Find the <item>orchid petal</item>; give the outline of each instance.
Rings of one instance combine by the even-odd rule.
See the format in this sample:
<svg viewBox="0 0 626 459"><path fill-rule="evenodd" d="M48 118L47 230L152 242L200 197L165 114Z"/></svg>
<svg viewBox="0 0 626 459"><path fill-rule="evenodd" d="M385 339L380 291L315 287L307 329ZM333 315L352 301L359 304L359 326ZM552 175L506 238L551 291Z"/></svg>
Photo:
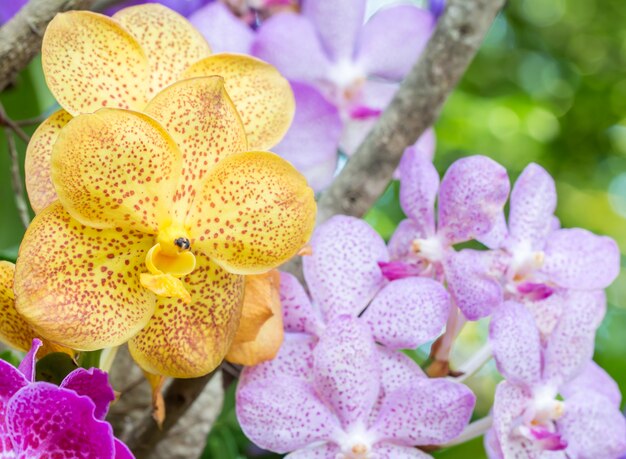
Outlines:
<svg viewBox="0 0 626 459"><path fill-rule="evenodd" d="M380 388L380 367L376 345L368 328L359 318L351 316L340 316L332 321L321 337L313 352L314 362L314 384L320 397L332 407L340 420L342 425L346 429L364 419L369 415L378 397Z"/></svg>
<svg viewBox="0 0 626 459"><path fill-rule="evenodd" d="M215 53L230 52L245 54L251 54L251 49L255 36L254 31L243 21L235 16L226 5L221 2L212 2L195 11L189 18L190 23L203 35Z"/></svg>
<svg viewBox="0 0 626 459"><path fill-rule="evenodd" d="M201 33L192 26L183 16L160 4L152 3L125 8L117 12L113 17L118 22L135 37L145 52L148 59L150 70L150 82L148 88L148 95L149 99L166 87L175 82L183 71L193 63L211 54L211 49Z"/></svg>
<svg viewBox="0 0 626 459"><path fill-rule="evenodd" d="M394 7L383 9L370 18L364 26L360 34L359 47L356 60L363 66L368 75L396 81L401 81L416 62L434 30L435 22L433 15L427 10L410 5L399 5ZM390 48L397 52L390 53Z"/></svg>
<svg viewBox="0 0 626 459"><path fill-rule="evenodd" d="M328 186L331 182L337 166L338 154L338 147L343 125L337 108L326 100L321 93L311 86L292 82L291 85L294 92L296 107L293 123L280 143L272 150L293 164L307 179L314 191L319 191Z"/></svg>
<svg viewBox="0 0 626 459"><path fill-rule="evenodd" d="M381 346L378 347L381 369L381 386L382 390L381 395L389 394L395 390L404 386L410 381L425 377L424 373L416 362L402 352L391 350Z"/></svg>
<svg viewBox="0 0 626 459"><path fill-rule="evenodd" d="M132 356L142 369L150 373L180 378L190 378L203 376L215 369L221 362L229 349L237 330L242 308L244 281L243 277L225 271L201 253L196 253L197 265L193 272L182 279L191 296L191 304L186 304L182 299L158 298L155 312L147 326L138 334L129 341L129 349Z"/></svg>
<svg viewBox="0 0 626 459"><path fill-rule="evenodd" d="M288 163L273 153L265 152L248 152L232 155L220 161L207 176L187 218L192 238L192 244L226 269L234 273L243 274L262 273L285 262L304 246L313 231L316 207L312 190L307 186L303 177Z"/></svg>
<svg viewBox="0 0 626 459"><path fill-rule="evenodd" d="M236 399L236 413L243 432L255 443L261 447L279 453L284 453L302 448L314 442L327 439L338 426L334 416L316 394L313 386L302 380L289 377L282 377L275 380L256 380L238 388Z"/></svg>
<svg viewBox="0 0 626 459"><path fill-rule="evenodd" d="M503 210L495 218L493 227L489 231L476 239L488 248L493 250L501 248L504 246L508 235L508 229L507 224Z"/></svg>
<svg viewBox="0 0 626 459"><path fill-rule="evenodd" d="M436 151L436 137L435 130L431 127L424 131L424 132L413 145L406 148L403 155L411 155L416 154L432 162ZM398 167L394 174L394 179L401 180L401 171Z"/></svg>
<svg viewBox="0 0 626 459"><path fill-rule="evenodd" d="M612 402L615 407L619 407L621 402L621 393L618 385L605 370L593 361L589 361L578 375L560 388L559 393L567 400L577 394L596 393L602 395Z"/></svg>
<svg viewBox="0 0 626 459"><path fill-rule="evenodd" d="M410 260L416 263L419 261L415 253L412 249L412 243L415 239L427 237L422 228L411 219L405 219L400 222L390 239L388 244L390 256L392 260L401 260L406 261Z"/></svg>
<svg viewBox="0 0 626 459"><path fill-rule="evenodd" d="M15 308L15 299L13 289L15 266L11 263L4 261L0 261L0 341L22 351L27 351L31 346L32 340L35 336L31 327L17 311Z"/></svg>
<svg viewBox="0 0 626 459"><path fill-rule="evenodd" d="M375 445L372 449L372 453L376 455L376 457L399 459L425 459L432 458L432 456L413 447L395 445L391 443L382 443Z"/></svg>
<svg viewBox="0 0 626 459"><path fill-rule="evenodd" d="M568 443L567 453L569 458L614 458L619 457L626 452L626 419L619 409L608 398L593 392L577 393L566 401L563 417L557 421L558 427Z"/></svg>
<svg viewBox="0 0 626 459"><path fill-rule="evenodd" d="M19 365L18 369L30 383L35 381L36 367L36 360L37 354L43 343L39 338L33 338L32 345Z"/></svg>
<svg viewBox="0 0 626 459"><path fill-rule="evenodd" d="M313 251L312 255L303 258L304 275L314 303L318 305L327 322L338 315L347 314L357 315L362 311L375 294L384 285L384 279L377 262L388 260L387 250L383 240L366 222L352 217L334 216L316 229L310 243Z"/></svg>
<svg viewBox="0 0 626 459"><path fill-rule="evenodd" d="M39 213L29 227L22 243L16 267L16 310L45 338L78 350L95 350L122 344L144 327L154 311L155 296L140 285L139 273L144 269L145 256L153 241L142 233L132 232L121 233L115 230L98 230L83 226L66 212L58 201Z"/></svg>
<svg viewBox="0 0 626 459"><path fill-rule="evenodd" d="M561 286L568 288L589 290L606 288L617 277L620 267L620 251L614 240L605 236L598 236L586 230L576 228L562 229L552 232L546 243L545 250L545 264L541 270L549 276L551 280Z"/></svg>
<svg viewBox="0 0 626 459"><path fill-rule="evenodd" d="M109 404L115 400L115 394L109 382L107 373L97 368L92 368L88 370L82 368L78 368L67 375L61 383L60 387L74 391L79 395L87 396L91 399L95 406L94 416L103 421L109 409Z"/></svg>
<svg viewBox="0 0 626 459"><path fill-rule="evenodd" d="M60 389L52 384L41 382L23 388L14 395L7 405L6 421L13 448L18 457L43 457L45 456L65 458L82 456L93 457L112 457L115 451L112 429L108 423L97 420L94 416L94 405L90 398L79 395L72 391Z"/></svg>
<svg viewBox="0 0 626 459"><path fill-rule="evenodd" d="M280 272L280 299L282 306L283 319L285 331L292 332L305 332L315 330L319 319L317 310L313 308L310 300L304 289L296 277L291 274L284 272Z"/></svg>
<svg viewBox="0 0 626 459"><path fill-rule="evenodd" d="M561 318L563 312L567 310L567 304L568 294L566 290L560 289L552 293L549 297L535 301L524 301L524 305L532 314L539 330L543 341L550 335Z"/></svg>
<svg viewBox="0 0 626 459"><path fill-rule="evenodd" d="M509 221L510 235L518 241L528 241L533 250L541 250L546 238L552 230L552 217L556 208L557 197L554 181L550 175L539 165L531 163L524 170L515 183L510 198L510 206Z"/></svg>
<svg viewBox="0 0 626 459"><path fill-rule="evenodd" d="M338 3L333 0L307 0L303 6L303 15L313 22L325 50L334 61L347 60L352 59L354 54L358 36L364 23L366 0L354 0L348 3Z"/></svg>
<svg viewBox="0 0 626 459"><path fill-rule="evenodd" d="M293 452L284 457L286 459L323 459L336 458L340 452L340 448L336 445L331 443L326 443L316 446L303 448Z"/></svg>
<svg viewBox="0 0 626 459"><path fill-rule="evenodd" d="M506 170L499 164L487 157L478 155L463 158L453 163L447 171L441 183L439 195L438 216L439 231L447 241L453 244L478 238L491 230L507 199L510 186Z"/></svg>
<svg viewBox="0 0 626 459"><path fill-rule="evenodd" d="M25 176L25 181L31 206L36 213L42 210L57 199L57 195L51 177L51 163L52 147L56 140L60 131L72 118L69 113L62 109L54 113L43 122L33 134L27 148L24 168Z"/></svg>
<svg viewBox="0 0 626 459"><path fill-rule="evenodd" d="M249 56L223 53L211 56L197 62L191 66L182 74L182 78L217 75L224 77L226 90L240 114L248 139L250 150L266 150L277 144L286 133L294 117L295 107L294 97L288 81L272 66L265 62Z"/></svg>
<svg viewBox="0 0 626 459"><path fill-rule="evenodd" d="M52 159L52 179L60 201L73 218L93 228L130 228L155 235L161 226L170 220L170 208L181 169L181 155L176 145L167 132L153 119L140 113L117 109L102 109L93 114L80 115L71 120L61 131L53 148Z"/></svg>
<svg viewBox="0 0 626 459"><path fill-rule="evenodd" d="M502 304L493 314L489 332L491 345L498 370L510 383L531 386L541 378L541 346L539 332L529 311L520 303L509 301Z"/></svg>
<svg viewBox="0 0 626 459"><path fill-rule="evenodd" d="M428 341L437 337L442 331L446 323L451 305L449 294L441 284L431 279L413 277L399 280L389 283L379 292L365 311L361 317L369 324L376 341L391 349L414 349Z"/></svg>
<svg viewBox="0 0 626 459"><path fill-rule="evenodd" d="M90 113L105 106L128 109L143 109L147 100L149 73L148 60L142 48L135 38L114 20L103 15L86 11L69 11L55 16L46 29L42 45L42 65L47 84L53 94L62 107L74 116L83 113Z"/></svg>
<svg viewBox="0 0 626 459"><path fill-rule="evenodd" d="M171 85L154 97L145 109L146 113L162 124L180 149L182 156L182 170L177 192L174 197L175 209L179 218L184 218L204 178L210 169L223 158L247 150L247 141L243 125L236 109L225 90L223 78L212 76L184 80Z"/></svg>
<svg viewBox="0 0 626 459"><path fill-rule="evenodd" d="M459 435L468 423L475 404L476 399L473 393L464 385L442 379L434 379L422 378L413 381L389 394L384 401L377 421L374 428L378 432L380 439L386 439L403 446L424 445L445 443Z"/></svg>
<svg viewBox="0 0 626 459"><path fill-rule="evenodd" d="M124 443L119 440L115 438L114 441L114 449L115 447L114 459L135 459L135 457L130 450Z"/></svg>

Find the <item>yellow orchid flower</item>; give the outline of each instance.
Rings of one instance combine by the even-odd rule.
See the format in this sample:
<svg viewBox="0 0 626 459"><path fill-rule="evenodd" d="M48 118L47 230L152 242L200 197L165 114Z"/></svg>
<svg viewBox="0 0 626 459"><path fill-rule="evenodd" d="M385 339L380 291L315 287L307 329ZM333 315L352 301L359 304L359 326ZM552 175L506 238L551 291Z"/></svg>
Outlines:
<svg viewBox="0 0 626 459"><path fill-rule="evenodd" d="M41 338L18 312L15 307L15 299L13 288L15 265L9 262L0 260L0 342L23 352L28 352L31 348L33 338ZM65 352L72 356L74 355L73 351L64 347L42 339L43 345L37 353L40 358L52 352Z"/></svg>
<svg viewBox="0 0 626 459"><path fill-rule="evenodd" d="M58 198L50 176L50 158L53 144L62 128L76 115L94 112L102 107L130 109L143 112L154 97L171 84L186 78L217 75L224 77L226 89L242 117L250 150L266 150L277 144L286 132L294 115L295 103L289 84L275 68L264 62L248 56L231 54L211 54L210 48L200 33L182 16L159 4L146 4L122 9L111 18L100 14L86 11L74 11L58 14L50 23L43 38L42 61L45 79L52 93L62 107L39 126L28 146L25 165L27 189L32 208L38 213Z"/></svg>
<svg viewBox="0 0 626 459"><path fill-rule="evenodd" d="M177 377L195 377L208 373L218 365L227 352L237 330L242 306L244 275L263 273L291 258L307 241L313 229L316 208L313 193L303 178L290 164L271 152L247 152L246 133L238 112L227 94L221 76L189 78L170 85L154 97L141 113L123 109L106 108L72 118L60 131L52 149L52 180L59 200L40 212L28 228L20 249L15 275L16 308L40 334L49 339L79 350L93 350L129 342L130 353L146 372Z"/></svg>

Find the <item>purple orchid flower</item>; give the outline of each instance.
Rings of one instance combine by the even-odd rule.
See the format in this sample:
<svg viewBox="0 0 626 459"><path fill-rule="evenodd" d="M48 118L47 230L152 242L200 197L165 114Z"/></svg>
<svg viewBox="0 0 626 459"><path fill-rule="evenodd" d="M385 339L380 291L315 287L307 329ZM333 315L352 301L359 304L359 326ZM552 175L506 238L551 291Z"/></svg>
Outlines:
<svg viewBox="0 0 626 459"><path fill-rule="evenodd" d="M486 293L480 284L478 289L463 288L468 281L467 273L462 271L468 267L475 272L488 274L489 263L465 264L460 252L455 251L453 245L475 239L489 233L496 223L508 196L509 182L506 170L494 161L484 156L472 156L458 160L451 165L440 184L438 174L429 157L417 149L408 149L403 156L399 168L402 179L400 189L400 204L408 218L399 224L388 245L392 262L380 264L386 277L391 280L417 275L432 277L437 280L447 282L451 293L456 293L456 283L462 284L463 296L452 297L468 319L475 319L475 312L466 306L475 298L483 299ZM436 200L438 214L435 220L435 204Z"/></svg>
<svg viewBox="0 0 626 459"><path fill-rule="evenodd" d="M215 0L125 0L106 10L107 14L111 15L120 10L128 7L146 3L159 3L175 11L184 16L188 16L198 9Z"/></svg>
<svg viewBox="0 0 626 459"><path fill-rule="evenodd" d="M503 213L499 214L491 231L478 238L494 251L463 250L456 258L451 277L459 281L451 283L449 290L463 311L471 311L472 319L487 316L501 301L502 297L526 303L544 300L564 289L583 290L597 290L606 288L618 275L620 267L620 251L615 241L608 237L596 235L584 229L560 229L554 213L556 206L556 189L552 177L539 165L531 163L524 170L516 182L511 193L508 227ZM471 292L483 292L479 296Z"/></svg>
<svg viewBox="0 0 626 459"><path fill-rule="evenodd" d="M626 451L626 422L619 411L620 395L615 382L599 367L591 362L594 334L604 312L593 306L593 301L582 300L569 305L547 338L542 343L541 334L530 311L522 303L508 302L494 312L489 333L498 370L507 378L497 387L493 411L493 428L484 440L491 458L523 457L528 458L616 458ZM580 295L594 296L590 291Z"/></svg>
<svg viewBox="0 0 626 459"><path fill-rule="evenodd" d="M0 5L0 26L7 22L26 4L28 0L11 0L13 1L3 2Z"/></svg>
<svg viewBox="0 0 626 459"><path fill-rule="evenodd" d="M289 363L289 369L267 366L264 374L257 372L253 378L249 373L237 392L237 416L245 434L261 447L281 453L293 452L286 457L292 459L333 459L337 457L426 458L431 456L414 448L415 445L441 444L459 435L469 420L476 398L466 386L446 380L419 377L410 379L394 378L394 371L381 358L369 327L353 315L338 315L323 332L313 351L305 339L298 344L291 343L294 359L282 363Z"/></svg>
<svg viewBox="0 0 626 459"><path fill-rule="evenodd" d="M336 164L338 146L349 156L362 141L392 97L400 83L420 54L434 29L435 17L430 11L409 5L400 5L381 10L364 24L366 0L357 0L350 2L336 2L332 0L309 0L303 3L302 14L286 13L273 16L261 25L252 47L254 55L274 65L292 82L296 100L296 116L285 140L273 150L293 163L307 178L314 189L319 190L328 185L332 179ZM295 154L288 148L294 144L308 146L306 151ZM325 135L311 135L311 126L318 132ZM426 140L427 145L433 144L432 140Z"/></svg>
<svg viewBox="0 0 626 459"><path fill-rule="evenodd" d="M115 397L106 373L94 368L87 370L80 368L70 373L59 386L44 382L35 382L35 356L42 342L35 338L32 348L17 369L4 361L0 361L0 458L18 458L27 457L32 459L53 457L61 459L78 457L128 459L135 457L123 443L114 438L112 428L104 419L110 403Z"/></svg>

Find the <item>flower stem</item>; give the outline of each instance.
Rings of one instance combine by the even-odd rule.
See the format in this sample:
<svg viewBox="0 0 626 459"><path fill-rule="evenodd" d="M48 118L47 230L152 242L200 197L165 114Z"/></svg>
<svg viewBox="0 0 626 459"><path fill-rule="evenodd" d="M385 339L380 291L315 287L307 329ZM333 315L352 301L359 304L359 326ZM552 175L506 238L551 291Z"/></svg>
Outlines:
<svg viewBox="0 0 626 459"><path fill-rule="evenodd" d="M461 444L483 435L491 428L493 419L491 415L485 417L471 423L467 426L459 436L447 443L441 446L441 448L445 448Z"/></svg>
<svg viewBox="0 0 626 459"><path fill-rule="evenodd" d="M453 380L462 383L478 372L493 356L491 347L489 342L487 342L462 365L458 368L458 372L462 374Z"/></svg>

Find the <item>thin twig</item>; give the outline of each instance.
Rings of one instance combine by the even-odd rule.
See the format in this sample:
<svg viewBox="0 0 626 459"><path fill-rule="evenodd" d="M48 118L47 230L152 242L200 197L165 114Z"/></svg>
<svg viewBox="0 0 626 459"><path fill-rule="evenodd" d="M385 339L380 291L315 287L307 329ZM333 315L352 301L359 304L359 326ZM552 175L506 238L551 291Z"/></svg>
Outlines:
<svg viewBox="0 0 626 459"><path fill-rule="evenodd" d="M490 415L485 417L471 423L467 426L459 436L449 442L445 444L440 446L440 448L445 448L461 444L483 435L491 428L493 421L492 416Z"/></svg>
<svg viewBox="0 0 626 459"><path fill-rule="evenodd" d="M20 170L20 165L19 156L13 133L10 128L5 126L4 129L7 140L11 166L11 180L16 207L21 221L24 227L27 228L30 223L30 218L25 189L22 182L22 178ZM0 104L0 110L3 110Z"/></svg>
<svg viewBox="0 0 626 459"><path fill-rule="evenodd" d="M457 382L462 383L478 372L493 356L491 345L487 342L463 364L458 367L457 371L461 375L453 379Z"/></svg>
<svg viewBox="0 0 626 459"><path fill-rule="evenodd" d="M9 128L27 145L30 141L30 136L24 132L18 124L8 116L2 104L0 102L0 126L3 126Z"/></svg>

